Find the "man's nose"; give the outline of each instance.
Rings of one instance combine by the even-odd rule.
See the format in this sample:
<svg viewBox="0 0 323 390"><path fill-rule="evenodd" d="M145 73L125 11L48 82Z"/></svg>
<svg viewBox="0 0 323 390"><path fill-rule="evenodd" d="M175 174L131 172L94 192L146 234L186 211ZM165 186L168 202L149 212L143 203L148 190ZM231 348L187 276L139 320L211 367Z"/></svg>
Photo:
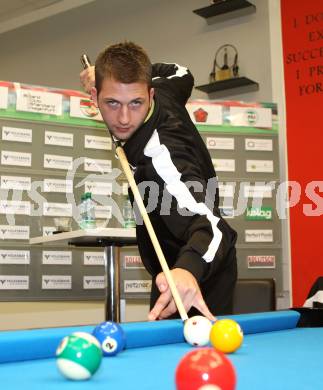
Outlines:
<svg viewBox="0 0 323 390"><path fill-rule="evenodd" d="M130 120L130 116L129 107L128 109L127 105L123 105L125 106L122 106L119 114L119 120L120 124L125 125L129 124Z"/></svg>

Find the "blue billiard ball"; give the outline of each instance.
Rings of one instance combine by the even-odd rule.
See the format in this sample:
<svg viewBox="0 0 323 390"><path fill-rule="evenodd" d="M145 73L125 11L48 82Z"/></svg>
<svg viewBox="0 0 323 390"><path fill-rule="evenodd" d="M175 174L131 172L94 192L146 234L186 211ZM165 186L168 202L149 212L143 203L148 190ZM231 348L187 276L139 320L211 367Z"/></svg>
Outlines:
<svg viewBox="0 0 323 390"><path fill-rule="evenodd" d="M115 355L124 349L126 341L126 337L124 332L121 326L114 322L110 321L106 321L101 323L95 327L92 333L97 339L101 345L104 356L113 356Z"/></svg>

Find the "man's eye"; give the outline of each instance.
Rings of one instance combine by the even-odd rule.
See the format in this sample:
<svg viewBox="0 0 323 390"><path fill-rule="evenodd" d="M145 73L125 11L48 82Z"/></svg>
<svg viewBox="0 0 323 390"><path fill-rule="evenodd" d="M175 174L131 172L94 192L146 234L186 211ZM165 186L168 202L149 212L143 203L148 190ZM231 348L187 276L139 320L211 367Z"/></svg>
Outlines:
<svg viewBox="0 0 323 390"><path fill-rule="evenodd" d="M117 107L119 103L116 101L107 101L107 105L113 108L116 108Z"/></svg>
<svg viewBox="0 0 323 390"><path fill-rule="evenodd" d="M142 102L140 101L134 101L130 103L130 106L133 107L138 107L142 105Z"/></svg>

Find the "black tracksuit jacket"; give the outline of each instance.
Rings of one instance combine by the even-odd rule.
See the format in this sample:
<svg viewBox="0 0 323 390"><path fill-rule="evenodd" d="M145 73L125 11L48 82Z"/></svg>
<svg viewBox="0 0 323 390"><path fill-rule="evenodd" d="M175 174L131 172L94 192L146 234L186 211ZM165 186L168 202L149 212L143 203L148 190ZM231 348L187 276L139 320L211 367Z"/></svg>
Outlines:
<svg viewBox="0 0 323 390"><path fill-rule="evenodd" d="M140 189L151 221L164 254L170 268L182 268L191 272L198 281L205 299L211 310L216 314L230 312L229 308L236 277L236 253L235 249L236 233L221 217L218 209L219 199L216 176L210 155L198 131L190 118L185 105L191 93L194 81L187 68L174 64L160 64L153 64L152 85L155 90L155 107L151 116L132 136L124 145L124 150L134 173L134 178ZM147 231L135 206L137 240L141 258L148 272L154 277L162 270ZM153 305L159 294L155 292L152 303Z"/></svg>

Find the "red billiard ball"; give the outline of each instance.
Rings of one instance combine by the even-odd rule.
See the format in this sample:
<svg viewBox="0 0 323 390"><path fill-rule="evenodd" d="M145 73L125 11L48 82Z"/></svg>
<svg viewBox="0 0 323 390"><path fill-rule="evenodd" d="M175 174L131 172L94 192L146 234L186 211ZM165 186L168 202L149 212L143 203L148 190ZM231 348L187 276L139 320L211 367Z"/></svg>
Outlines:
<svg viewBox="0 0 323 390"><path fill-rule="evenodd" d="M202 390L206 389L227 390L234 390L236 385L236 377L235 370L230 360L221 352L217 351L213 348L208 347L206 348L199 348L188 353L181 359L177 366L175 375L176 389L179 390Z"/></svg>

